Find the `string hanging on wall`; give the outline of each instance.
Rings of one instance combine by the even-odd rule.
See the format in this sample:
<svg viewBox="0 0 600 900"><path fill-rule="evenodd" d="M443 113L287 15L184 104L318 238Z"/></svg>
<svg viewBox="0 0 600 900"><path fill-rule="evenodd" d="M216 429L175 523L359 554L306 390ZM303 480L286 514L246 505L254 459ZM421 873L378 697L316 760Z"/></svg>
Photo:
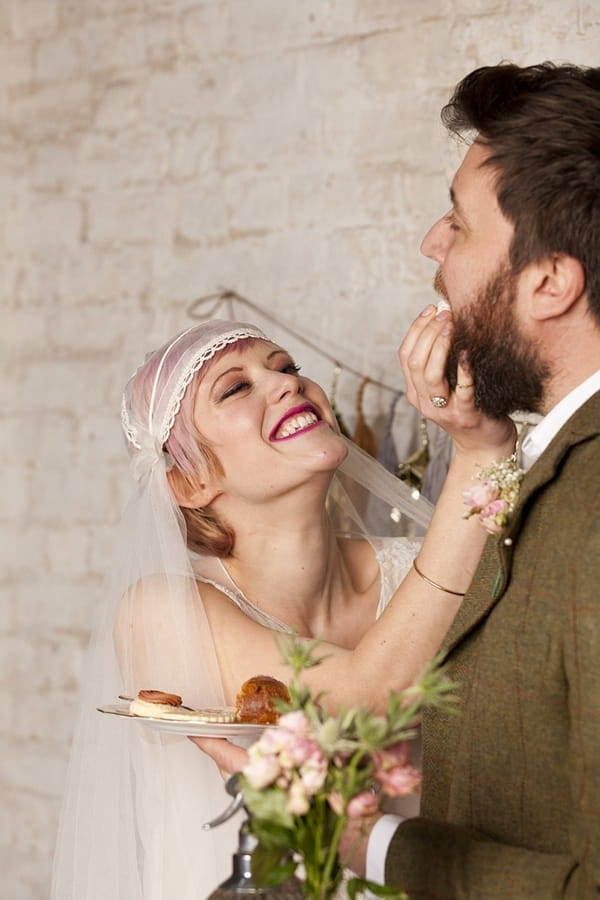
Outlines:
<svg viewBox="0 0 600 900"><path fill-rule="evenodd" d="M367 430L367 440L371 439L371 433L362 415L362 395L368 383L394 394L384 437L386 448L385 458L380 459L383 465L403 480L420 490L426 477L436 469L436 489L428 498L435 502L448 466L451 453L450 442L446 435L441 434L433 449L430 445L426 420L421 417L418 423L420 441L417 450L403 462L397 463L391 444L393 440L391 435L394 412L398 399L404 396L404 392L345 363L341 363L338 358L250 299L229 288L222 288L217 291L197 298L187 308L188 315L193 319L203 321L212 318L224 308L229 318L236 319L235 303L245 307L273 324L334 365L330 401L341 430L347 437L351 437L344 423L340 412L336 405L336 395L339 376L343 370L361 380L357 396L357 407L359 414L359 425L363 433ZM529 417L519 414L513 417L517 427L530 422ZM377 448L373 440L373 444L369 451L377 457ZM396 465L390 466L391 457L396 461ZM538 419L533 416L533 424Z"/></svg>
<svg viewBox="0 0 600 900"><path fill-rule="evenodd" d="M338 376L342 369L358 378L361 382L365 382L396 394L400 393L397 386L392 386L382 381L372 377L344 363L340 363L339 359L266 310L258 304L241 295L235 290L224 288L216 292L198 298L191 303L187 310L188 315L194 319L205 320L214 317L218 311L224 308L230 318L235 319L235 303L239 304L253 311L311 349L322 357L328 360L336 367Z"/></svg>
<svg viewBox="0 0 600 900"><path fill-rule="evenodd" d="M341 432L346 437L351 438L351 435L344 421L341 413L337 405L337 390L339 378L343 367L336 361L334 368L331 388L330 389L330 403Z"/></svg>
<svg viewBox="0 0 600 900"><path fill-rule="evenodd" d="M357 416L353 439L355 443L371 456L376 457L378 451L377 442L374 434L367 422L363 410L363 399L365 387L370 382L366 376L361 382L357 393L356 404L356 410Z"/></svg>
<svg viewBox="0 0 600 900"><path fill-rule="evenodd" d="M189 317L203 321L223 312L231 319L237 319L235 308L236 304L251 310L315 352L332 363L334 367L330 401L342 433L351 438L372 455L377 456L378 449L375 437L365 419L362 408L364 389L369 384L393 393L391 410L395 410L398 399L404 396L404 392L378 379L373 378L345 363L341 363L338 358L250 299L229 288L223 288L215 292L198 298L191 303L187 310ZM346 371L360 380L357 396L357 424L354 434L350 435L336 404L336 395L339 378L342 371ZM395 472L401 480L406 480L419 491L423 473L419 469L420 479L414 477L416 473L410 464L415 462L414 456L419 456L419 462L425 462L422 449L408 459L405 468L401 465L388 469ZM390 433L387 437L389 457L393 415L390 415L387 427ZM419 425L421 439L426 433L426 421L421 419ZM413 477L407 477L409 471ZM387 461L381 460L384 465Z"/></svg>

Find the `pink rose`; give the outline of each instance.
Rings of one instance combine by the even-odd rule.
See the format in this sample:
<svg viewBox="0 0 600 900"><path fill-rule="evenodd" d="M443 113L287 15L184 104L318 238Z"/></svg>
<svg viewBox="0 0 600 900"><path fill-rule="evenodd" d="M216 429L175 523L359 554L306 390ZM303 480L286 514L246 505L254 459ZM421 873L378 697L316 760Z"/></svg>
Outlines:
<svg viewBox="0 0 600 900"><path fill-rule="evenodd" d="M314 758L322 759L322 752L318 744L313 740L302 736L296 735L289 746L288 751L293 761L294 765L300 766Z"/></svg>
<svg viewBox="0 0 600 900"><path fill-rule="evenodd" d="M377 771L387 770L407 763L409 758L409 745L407 741L401 741L382 750L376 751L373 755L373 761Z"/></svg>
<svg viewBox="0 0 600 900"><path fill-rule="evenodd" d="M378 810L378 796L372 791L369 790L360 792L349 800L347 808L347 813L350 818L358 818L372 815Z"/></svg>
<svg viewBox="0 0 600 900"><path fill-rule="evenodd" d="M327 761L321 752L315 754L302 765L300 771L300 777L307 791L312 795L316 794L322 787L327 775Z"/></svg>
<svg viewBox="0 0 600 900"><path fill-rule="evenodd" d="M384 793L392 797L415 793L421 782L421 774L419 770L408 764L409 756L409 744L404 741L373 754L373 759L375 767L374 778L379 782Z"/></svg>
<svg viewBox="0 0 600 900"><path fill-rule="evenodd" d="M294 779L289 786L288 791L286 807L288 811L293 815L303 815L308 811L310 804L308 795L304 785L300 779Z"/></svg>
<svg viewBox="0 0 600 900"><path fill-rule="evenodd" d="M283 714L278 721L278 728L283 728L296 734L307 735L311 733L311 726L309 721L305 714L302 710L296 710Z"/></svg>
<svg viewBox="0 0 600 900"><path fill-rule="evenodd" d="M277 757L270 755L263 755L259 753L252 753L253 747L249 749L250 760L243 770L244 774L247 778L252 787L259 790L275 782L282 772Z"/></svg>
<svg viewBox="0 0 600 900"><path fill-rule="evenodd" d="M292 726L292 730L282 725L264 732L257 743L252 746L264 755L273 755L278 757L280 766L284 770L290 770L299 767L315 755L321 756L321 751L317 743L311 738L305 737L305 728L308 723L303 712L288 714L280 719L280 723L285 718Z"/></svg>
<svg viewBox="0 0 600 900"><path fill-rule="evenodd" d="M498 498L499 494L498 487L487 480L484 480L463 493L463 503L477 511L482 509Z"/></svg>
<svg viewBox="0 0 600 900"><path fill-rule="evenodd" d="M416 793L421 783L421 772L409 764L404 766L397 766L384 771L380 771L374 775L379 782L384 793L391 797L403 796Z"/></svg>
<svg viewBox="0 0 600 900"><path fill-rule="evenodd" d="M479 519L489 533L499 533L506 524L508 515L508 504L503 500L494 500L485 507L479 514Z"/></svg>
<svg viewBox="0 0 600 900"><path fill-rule="evenodd" d="M295 734L287 729L280 727L270 729L266 729L262 734L257 743L252 746L259 747L264 754L277 754L287 750L296 739Z"/></svg>
<svg viewBox="0 0 600 900"><path fill-rule="evenodd" d="M287 771L295 770L299 769L311 761L316 763L320 763L323 757L322 752L317 744L312 740L302 736L288 732L287 735L287 743L281 747L277 755L282 770Z"/></svg>

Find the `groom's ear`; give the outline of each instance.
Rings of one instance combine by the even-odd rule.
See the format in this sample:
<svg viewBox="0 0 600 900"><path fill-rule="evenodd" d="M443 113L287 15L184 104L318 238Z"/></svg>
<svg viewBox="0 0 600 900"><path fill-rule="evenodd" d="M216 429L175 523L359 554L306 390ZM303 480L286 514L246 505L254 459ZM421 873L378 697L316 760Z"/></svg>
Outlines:
<svg viewBox="0 0 600 900"><path fill-rule="evenodd" d="M202 476L198 474L192 478L188 477L177 468L172 468L167 474L168 482L178 505L185 508L198 509L208 507L220 492L216 479L206 474Z"/></svg>
<svg viewBox="0 0 600 900"><path fill-rule="evenodd" d="M539 322L559 317L569 312L585 293L586 283L583 267L579 260L569 255L561 253L553 253L530 265L527 269L526 279L530 290L530 316Z"/></svg>

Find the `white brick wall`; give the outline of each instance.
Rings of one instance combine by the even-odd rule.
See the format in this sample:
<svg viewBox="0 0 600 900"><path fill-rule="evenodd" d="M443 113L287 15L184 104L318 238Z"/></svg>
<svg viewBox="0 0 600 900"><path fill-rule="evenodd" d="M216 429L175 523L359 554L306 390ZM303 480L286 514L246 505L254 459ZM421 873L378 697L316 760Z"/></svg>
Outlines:
<svg viewBox="0 0 600 900"><path fill-rule="evenodd" d="M0 185L3 211L0 239L2 305L0 403L0 510L2 707L0 714L0 896L9 900L45 900L82 655L93 611L101 602L113 526L128 486L118 423L119 389L145 350L189 322L185 312L190 301L223 285L235 288L357 368L401 387L394 351L411 318L431 297L432 266L417 254L421 234L446 205L447 180L456 158L439 125L439 110L454 83L471 67L508 58L523 64L550 58L594 65L600 52L600 3L595 0L476 0L65 0L4 0L0 5ZM288 340L305 367L329 386L332 365ZM370 423L379 423L391 396L370 387L365 396ZM338 404L351 422L357 379L342 375ZM398 432L398 442L408 448L413 436Z"/></svg>

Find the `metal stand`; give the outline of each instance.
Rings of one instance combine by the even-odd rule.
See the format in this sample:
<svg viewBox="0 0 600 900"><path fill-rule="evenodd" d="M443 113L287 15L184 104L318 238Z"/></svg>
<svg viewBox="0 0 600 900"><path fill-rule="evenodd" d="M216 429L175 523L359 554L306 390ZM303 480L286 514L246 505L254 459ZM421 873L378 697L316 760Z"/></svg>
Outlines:
<svg viewBox="0 0 600 900"><path fill-rule="evenodd" d="M257 895L258 900L303 900L302 882L295 876L272 888L257 888L254 882L252 868L252 853L257 844L257 838L250 832L248 817L242 824L239 830L238 847L232 858L232 874L210 894L208 900L232 900L239 895ZM216 819L204 824L203 828L209 830L228 820L243 806L243 797L238 788L237 776L233 775L227 781L225 785L227 791L233 799L229 806Z"/></svg>

